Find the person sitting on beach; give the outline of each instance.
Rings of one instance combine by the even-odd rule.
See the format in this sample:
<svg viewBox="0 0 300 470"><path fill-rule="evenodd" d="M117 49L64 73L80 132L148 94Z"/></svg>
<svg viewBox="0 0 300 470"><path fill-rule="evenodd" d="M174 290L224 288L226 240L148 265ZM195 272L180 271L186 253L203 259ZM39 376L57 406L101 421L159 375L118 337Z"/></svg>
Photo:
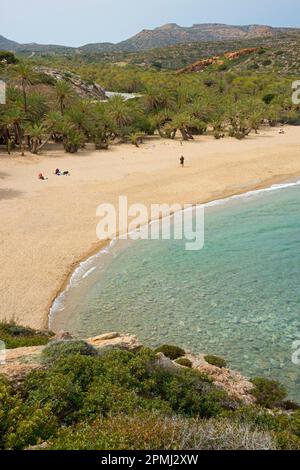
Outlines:
<svg viewBox="0 0 300 470"><path fill-rule="evenodd" d="M61 176L68 176L70 175L69 171L61 171L61 170L57 168L55 171L55 175L59 176L63 175Z"/></svg>
<svg viewBox="0 0 300 470"><path fill-rule="evenodd" d="M182 155L180 159L180 163L183 169L184 165L185 160L183 156Z"/></svg>
<svg viewBox="0 0 300 470"><path fill-rule="evenodd" d="M285 134L285 131L282 129L280 129L279 134Z"/></svg>
<svg viewBox="0 0 300 470"><path fill-rule="evenodd" d="M39 173L38 175L38 179L41 180L46 180L46 179L43 174L44 173Z"/></svg>

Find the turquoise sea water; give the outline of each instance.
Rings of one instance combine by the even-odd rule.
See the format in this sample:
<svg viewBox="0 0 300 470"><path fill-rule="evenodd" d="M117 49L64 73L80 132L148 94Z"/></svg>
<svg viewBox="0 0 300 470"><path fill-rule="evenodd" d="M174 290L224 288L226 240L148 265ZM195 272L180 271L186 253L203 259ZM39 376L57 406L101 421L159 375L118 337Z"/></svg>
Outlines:
<svg viewBox="0 0 300 470"><path fill-rule="evenodd" d="M293 342L300 339L300 185L283 189L270 191L236 199L206 209L205 220L205 247L200 251L189 252L184 249L184 241L139 241L120 244L93 260L87 271L59 301L64 308L52 315L51 323L56 329L62 328L85 337L111 331L119 331L135 334L145 343L154 346L164 343L174 343L192 351L221 355L227 359L229 366L251 377L259 375L276 378L283 382L289 389L290 397L300 402L300 366L292 363Z"/></svg>

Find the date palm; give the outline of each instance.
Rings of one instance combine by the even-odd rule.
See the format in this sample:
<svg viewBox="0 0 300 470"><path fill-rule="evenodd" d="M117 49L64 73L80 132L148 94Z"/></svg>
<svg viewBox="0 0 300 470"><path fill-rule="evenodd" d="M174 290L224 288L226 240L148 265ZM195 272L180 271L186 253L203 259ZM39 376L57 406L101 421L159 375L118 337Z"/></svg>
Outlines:
<svg viewBox="0 0 300 470"><path fill-rule="evenodd" d="M28 137L30 150L32 154L37 154L48 142L50 140L51 134L47 133L47 131L43 125L44 124L35 124L32 126L28 126L24 134Z"/></svg>
<svg viewBox="0 0 300 470"><path fill-rule="evenodd" d="M173 109L175 105L175 100L171 93L164 89L158 88L149 88L143 98L144 107L147 112L153 112L158 111L164 109Z"/></svg>
<svg viewBox="0 0 300 470"><path fill-rule="evenodd" d="M15 107L10 109L5 112L1 119L2 124L5 128L7 132L8 137L11 138L13 133L15 144L20 145L22 144L23 136L23 131L22 127L25 121L25 117L24 112L19 108Z"/></svg>
<svg viewBox="0 0 300 470"><path fill-rule="evenodd" d="M24 112L27 113L28 109L27 94L27 86L31 84L33 82L35 75L32 69L27 63L21 62L15 67L14 72L16 76L20 82L22 91L23 99Z"/></svg>
<svg viewBox="0 0 300 470"><path fill-rule="evenodd" d="M196 129L200 123L199 121L187 112L183 112L176 115L172 118L172 121L165 126L165 130L169 131L170 137L175 138L177 131L180 131L182 138L186 141L194 138L192 134L192 128Z"/></svg>
<svg viewBox="0 0 300 470"><path fill-rule="evenodd" d="M61 113L62 114L64 114L66 106L66 101L71 98L74 94L73 89L71 85L68 81L64 80L60 80L56 83L55 88L56 95L58 100Z"/></svg>
<svg viewBox="0 0 300 470"><path fill-rule="evenodd" d="M129 127L132 123L134 119L133 114L130 108L128 103L120 96L113 96L108 103L108 108L109 116L112 121L116 127L116 132L123 135L124 128Z"/></svg>

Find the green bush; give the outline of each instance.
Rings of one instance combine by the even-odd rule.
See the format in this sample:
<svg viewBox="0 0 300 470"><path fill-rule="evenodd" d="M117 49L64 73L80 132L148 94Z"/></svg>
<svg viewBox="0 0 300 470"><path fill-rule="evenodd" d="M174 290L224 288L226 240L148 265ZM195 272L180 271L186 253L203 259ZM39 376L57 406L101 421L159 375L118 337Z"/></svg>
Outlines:
<svg viewBox="0 0 300 470"><path fill-rule="evenodd" d="M75 354L86 356L95 356L98 354L95 348L84 341L80 340L68 340L66 341L61 340L57 341L54 341L48 344L46 348L42 351L42 357L43 361L47 362L51 362L56 361L62 357L69 355L77 355Z"/></svg>
<svg viewBox="0 0 300 470"><path fill-rule="evenodd" d="M297 403L293 401L289 400L285 400L281 402L281 408L288 411L296 411L300 409L300 405Z"/></svg>
<svg viewBox="0 0 300 470"><path fill-rule="evenodd" d="M47 344L53 335L53 333L47 331L45 332L37 331L30 328L19 326L12 322L6 323L2 322L4 323L0 323L0 339L4 342L7 349L11 349L21 347L34 346L43 345Z"/></svg>
<svg viewBox="0 0 300 470"><path fill-rule="evenodd" d="M284 386L277 381L268 379L262 377L258 377L251 380L255 387L251 392L256 399L258 404L268 408L278 407L287 395L287 392Z"/></svg>
<svg viewBox="0 0 300 470"><path fill-rule="evenodd" d="M214 366L221 368L225 368L227 365L226 360L222 358L217 356L210 355L206 355L205 357L204 355L204 360L208 363Z"/></svg>
<svg viewBox="0 0 300 470"><path fill-rule="evenodd" d="M60 349L61 345L54 342L48 347L52 352L45 368L30 372L21 383L12 385L0 375L0 449L21 449L36 445L50 439L52 448L150 449L154 448L171 449L192 448L214 449L273 448L273 441L281 448L297 448L299 430L299 411L290 414L271 412L257 406L240 408L238 402L231 399L226 392L216 387L208 376L196 370L183 367L176 375L158 367L155 351L144 348L135 353L122 350L110 350L97 355L80 355L87 352L81 342L66 342L67 352Z"/></svg>
<svg viewBox="0 0 300 470"><path fill-rule="evenodd" d="M268 105L272 103L271 102L276 98L276 95L273 93L269 93L265 95L264 95L262 99L264 103Z"/></svg>
<svg viewBox="0 0 300 470"><path fill-rule="evenodd" d="M185 351L181 348L177 346L169 345L163 345L161 346L154 351L157 353L162 352L164 355L172 360L174 360L185 355Z"/></svg>
<svg viewBox="0 0 300 470"><path fill-rule="evenodd" d="M181 357L177 359L176 360L175 362L180 365L188 368L192 368L192 362L187 358L185 357Z"/></svg>
<svg viewBox="0 0 300 470"><path fill-rule="evenodd" d="M272 64L272 60L271 59L267 59L262 62L262 63L264 66L268 66Z"/></svg>
<svg viewBox="0 0 300 470"><path fill-rule="evenodd" d="M15 56L13 52L2 50L0 50L0 62L5 61L9 64L16 64L18 61Z"/></svg>
<svg viewBox="0 0 300 470"><path fill-rule="evenodd" d="M227 71L228 69L229 68L227 63L224 63L220 65L219 64L218 69L220 71Z"/></svg>
<svg viewBox="0 0 300 470"><path fill-rule="evenodd" d="M9 419L9 424L3 430L2 448L12 447L17 448L37 443L49 434L51 427L54 436L57 422L59 426L69 425L103 416L126 414L131 415L137 412L156 412L162 415L173 413L190 417L210 417L217 416L227 409L228 398L226 393L217 389L206 375L189 369L183 369L181 373L175 376L156 367L155 352L144 348L136 353L119 350L108 351L99 356L88 356L77 354L58 355L52 355L47 369L31 372L15 391L6 381L3 385L7 397L5 408L5 422ZM49 425L42 421L43 409L48 417ZM28 434L22 431L23 425L28 427ZM41 410L39 415L35 410ZM53 349L53 344L48 347Z"/></svg>
<svg viewBox="0 0 300 470"><path fill-rule="evenodd" d="M300 450L300 438L286 431L281 431L283 432L276 433L274 434L274 438L278 450Z"/></svg>
<svg viewBox="0 0 300 470"><path fill-rule="evenodd" d="M20 449L30 445L47 439L54 434L58 426L58 422L56 418L48 407L41 407L39 403L34 404L25 402L19 392L14 389L6 379L0 376L0 449Z"/></svg>

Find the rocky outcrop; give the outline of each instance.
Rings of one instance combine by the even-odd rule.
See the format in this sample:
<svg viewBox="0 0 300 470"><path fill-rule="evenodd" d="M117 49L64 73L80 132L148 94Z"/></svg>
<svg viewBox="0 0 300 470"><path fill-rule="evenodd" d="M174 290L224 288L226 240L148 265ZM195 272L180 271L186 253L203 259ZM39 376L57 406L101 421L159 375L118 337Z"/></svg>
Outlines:
<svg viewBox="0 0 300 470"><path fill-rule="evenodd" d="M231 397L242 401L247 404L255 403L255 398L251 395L251 391L254 387L250 381L239 373L225 368L220 368L212 365L206 362L203 355L196 356L192 354L187 354L186 357L192 362L193 368L208 375L216 386L226 391Z"/></svg>
<svg viewBox="0 0 300 470"><path fill-rule="evenodd" d="M116 332L102 335L88 339L87 342L88 343L98 350L115 349L124 349L130 351L136 351L140 349L142 345L136 336L128 335L122 335Z"/></svg>
<svg viewBox="0 0 300 470"><path fill-rule="evenodd" d="M0 365L0 373L8 377L17 382L23 379L23 377L33 370L40 369L45 367L41 360L41 356L45 346L36 346L32 347L25 347L14 349L10 349L6 350L5 359L5 363ZM142 347L142 346L136 336L124 335L117 333L110 333L91 338L85 341L99 351L105 351L109 349L122 349L130 351L136 351ZM65 341L74 340L73 336L66 332L61 332L52 338L50 342Z"/></svg>
<svg viewBox="0 0 300 470"><path fill-rule="evenodd" d="M51 77L57 81L65 80L69 82L74 90L80 97L84 98L88 98L98 100L105 100L107 99L105 91L99 84L95 83L90 83L81 79L78 75L70 72L62 72L56 69L51 68L42 66L36 68L36 72L47 75Z"/></svg>
<svg viewBox="0 0 300 470"><path fill-rule="evenodd" d="M45 346L35 346L31 347L23 347L15 349L6 350L5 364L0 364L0 373L8 377L14 381L18 382L23 379L25 375L26 375L33 370L40 369L43 367L40 360L42 352Z"/></svg>
<svg viewBox="0 0 300 470"><path fill-rule="evenodd" d="M198 72L206 68L211 65L223 65L227 59L228 60L231 61L239 58L243 56L251 54L257 51L257 48L245 48L237 51L229 52L226 53L222 56L217 56L197 61L190 65L184 68L177 71L177 74L185 73Z"/></svg>

